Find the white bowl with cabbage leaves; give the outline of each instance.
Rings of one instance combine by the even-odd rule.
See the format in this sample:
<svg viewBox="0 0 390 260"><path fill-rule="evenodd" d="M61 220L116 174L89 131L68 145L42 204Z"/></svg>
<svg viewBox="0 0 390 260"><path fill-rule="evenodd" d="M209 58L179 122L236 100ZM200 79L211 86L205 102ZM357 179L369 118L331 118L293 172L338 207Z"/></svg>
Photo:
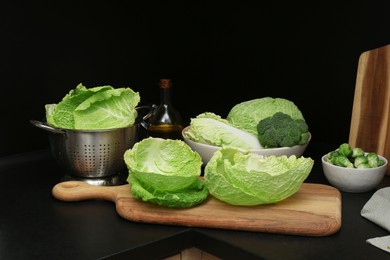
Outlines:
<svg viewBox="0 0 390 260"><path fill-rule="evenodd" d="M278 156L286 155L287 157L294 155L298 157L302 156L308 145L311 139L311 134L307 131L306 135L303 140L294 142L301 142L303 144L291 145L291 141L287 141L286 144L291 146L275 147L264 147L260 142L257 132L257 124L253 123L251 127L244 130L235 126L227 119L220 118L220 116L210 112L205 112L191 119L191 124L183 129L182 134L184 141L195 151L199 153L202 158L203 164L206 165L215 152L222 147L232 147L260 155L267 156L273 155Z"/></svg>

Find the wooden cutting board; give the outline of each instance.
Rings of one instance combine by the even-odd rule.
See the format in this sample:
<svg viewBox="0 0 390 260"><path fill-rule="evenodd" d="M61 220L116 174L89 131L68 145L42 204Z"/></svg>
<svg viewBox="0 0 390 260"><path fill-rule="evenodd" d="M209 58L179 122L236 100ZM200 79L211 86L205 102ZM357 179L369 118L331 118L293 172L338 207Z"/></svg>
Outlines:
<svg viewBox="0 0 390 260"><path fill-rule="evenodd" d="M390 160L390 116L389 112L390 108L390 44L382 47L367 51L362 53L359 59L355 89L349 137L349 143L355 147L360 147L369 152L375 152ZM387 168L387 175L390 175L389 168Z"/></svg>
<svg viewBox="0 0 390 260"><path fill-rule="evenodd" d="M125 219L136 222L194 227L225 229L307 236L326 236L337 232L341 226L341 193L335 188L327 185L303 183L299 191L292 196L276 204L255 206L233 206L220 201L210 195L203 203L191 208L183 209L175 209L160 206L139 200L132 196L129 184L118 186L96 186L80 181L68 181L59 183L52 188L52 195L60 201L76 201L96 199L101 199L115 202L117 213Z"/></svg>

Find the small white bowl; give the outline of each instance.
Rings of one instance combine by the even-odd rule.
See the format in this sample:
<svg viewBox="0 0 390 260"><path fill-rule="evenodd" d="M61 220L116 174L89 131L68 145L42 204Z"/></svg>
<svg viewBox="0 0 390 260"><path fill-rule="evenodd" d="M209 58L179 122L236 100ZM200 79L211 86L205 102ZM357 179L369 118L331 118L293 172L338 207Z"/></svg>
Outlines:
<svg viewBox="0 0 390 260"><path fill-rule="evenodd" d="M284 155L288 156L295 155L298 157L302 156L309 143L311 139L311 134L309 140L305 145L298 145L290 147L267 148L255 150L251 150L250 152L265 156L275 155L276 156L280 156ZM186 137L184 133L191 127L189 125L183 129L182 134L184 141L195 151L199 153L202 158L203 164L206 165L213 155L215 151L219 150L220 148L219 146L215 146L196 142L191 140Z"/></svg>
<svg viewBox="0 0 390 260"><path fill-rule="evenodd" d="M385 161L384 165L379 167L371 168L348 168L334 165L326 161L325 160L327 154L321 157L323 170L326 178L332 186L337 188L342 191L354 193L365 192L370 191L377 187L384 177L386 173L387 166L388 162L387 159L382 156L378 155L381 159Z"/></svg>

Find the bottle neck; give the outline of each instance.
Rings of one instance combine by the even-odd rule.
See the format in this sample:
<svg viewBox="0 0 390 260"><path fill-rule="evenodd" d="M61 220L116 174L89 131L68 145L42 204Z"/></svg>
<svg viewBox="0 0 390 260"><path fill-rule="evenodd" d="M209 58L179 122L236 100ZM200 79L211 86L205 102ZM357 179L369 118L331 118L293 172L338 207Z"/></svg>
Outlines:
<svg viewBox="0 0 390 260"><path fill-rule="evenodd" d="M162 104L166 105L170 105L171 103L171 97L170 88L168 87L166 88L161 88L160 91L160 99Z"/></svg>
<svg viewBox="0 0 390 260"><path fill-rule="evenodd" d="M171 103L171 95L170 91L172 83L170 79L161 79L160 82L160 99L163 105L164 104L170 105Z"/></svg>

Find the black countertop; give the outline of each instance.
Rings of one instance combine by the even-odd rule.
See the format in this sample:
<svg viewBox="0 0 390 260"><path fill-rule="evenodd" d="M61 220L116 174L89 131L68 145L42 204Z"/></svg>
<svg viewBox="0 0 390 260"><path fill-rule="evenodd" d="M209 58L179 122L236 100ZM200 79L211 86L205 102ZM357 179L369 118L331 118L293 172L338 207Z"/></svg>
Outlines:
<svg viewBox="0 0 390 260"><path fill-rule="evenodd" d="M0 203L1 208L0 219L0 259L144 259L160 259L177 253L187 248L195 247L224 259L360 259L379 259L390 258L389 254L365 242L367 238L389 235L389 232L360 216L360 211L375 191L363 193L342 193L342 222L341 229L333 235L322 237L312 237L226 230L136 223L125 220L116 213L115 206L111 201L95 200L76 202L64 202L56 200L51 194L52 187L62 180L63 174L52 157L49 150L41 150L35 152L0 158ZM311 144L303 155L315 159L315 165L306 182L328 184L322 172L321 155L329 151L329 147ZM386 176L378 188L390 185L390 177Z"/></svg>

